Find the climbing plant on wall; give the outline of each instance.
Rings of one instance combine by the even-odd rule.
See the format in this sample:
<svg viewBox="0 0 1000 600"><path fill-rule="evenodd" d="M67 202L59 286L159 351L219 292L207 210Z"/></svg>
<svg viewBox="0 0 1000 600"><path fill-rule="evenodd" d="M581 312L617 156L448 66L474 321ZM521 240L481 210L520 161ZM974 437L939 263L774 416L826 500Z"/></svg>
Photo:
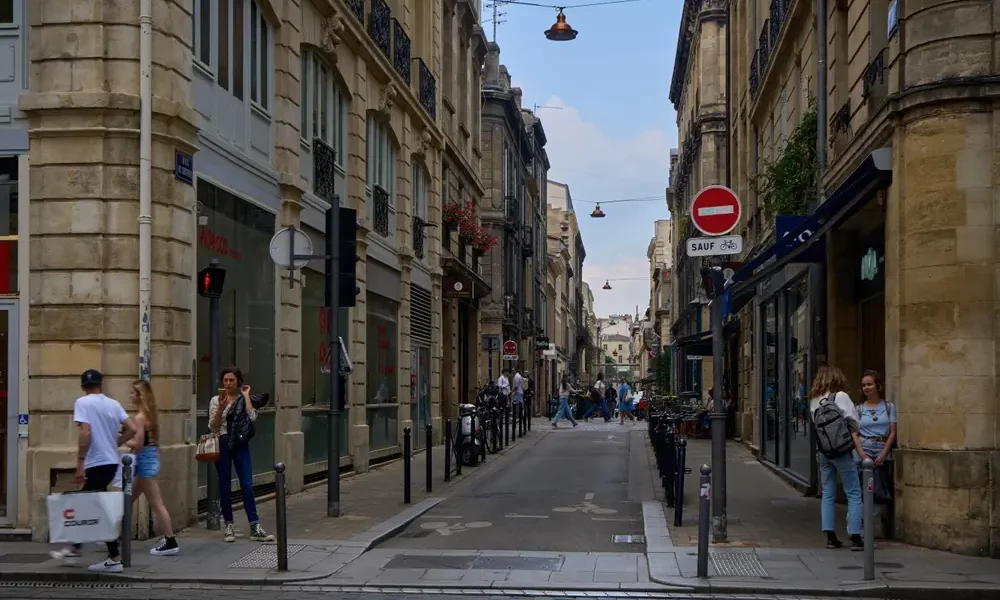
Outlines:
<svg viewBox="0 0 1000 600"><path fill-rule="evenodd" d="M788 138L784 148L776 159L772 160L762 158L759 173L750 181L764 208L766 218L771 219L778 215L799 215L805 213L816 193L817 156L816 152L817 132L817 110L815 102L811 100L799 124Z"/></svg>

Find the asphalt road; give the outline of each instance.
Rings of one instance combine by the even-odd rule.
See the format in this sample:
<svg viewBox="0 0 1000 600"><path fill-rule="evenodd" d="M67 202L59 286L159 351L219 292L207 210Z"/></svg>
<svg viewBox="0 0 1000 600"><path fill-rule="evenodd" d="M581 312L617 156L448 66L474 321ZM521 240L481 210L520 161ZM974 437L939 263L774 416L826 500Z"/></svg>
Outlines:
<svg viewBox="0 0 1000 600"><path fill-rule="evenodd" d="M630 444L636 444L633 454L644 453L640 434L629 435L628 429L611 424L605 427L562 428L549 432L526 454L491 477L448 499L382 546L389 548L547 551L570 552L643 552L642 544L613 543L612 535L642 535L641 498L629 499Z"/></svg>

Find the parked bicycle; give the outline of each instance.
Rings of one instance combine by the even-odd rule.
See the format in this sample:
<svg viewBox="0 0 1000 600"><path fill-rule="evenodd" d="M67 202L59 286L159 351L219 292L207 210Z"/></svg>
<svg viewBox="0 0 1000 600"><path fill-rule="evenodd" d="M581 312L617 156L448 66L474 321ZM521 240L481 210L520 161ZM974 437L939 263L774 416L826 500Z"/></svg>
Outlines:
<svg viewBox="0 0 1000 600"><path fill-rule="evenodd" d="M501 423L503 403L499 388L492 382L488 382L477 395L476 403L482 423L482 442L490 453L498 453L501 448L500 444L502 439Z"/></svg>

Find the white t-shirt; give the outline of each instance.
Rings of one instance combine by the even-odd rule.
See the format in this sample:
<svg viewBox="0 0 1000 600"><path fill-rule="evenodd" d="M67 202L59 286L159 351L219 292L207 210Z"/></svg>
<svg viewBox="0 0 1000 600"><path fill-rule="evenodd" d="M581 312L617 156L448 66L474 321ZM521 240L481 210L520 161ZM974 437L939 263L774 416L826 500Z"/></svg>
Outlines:
<svg viewBox="0 0 1000 600"><path fill-rule="evenodd" d="M595 390L603 397L606 387L605 389L605 384L603 380L598 380L594 385Z"/></svg>
<svg viewBox="0 0 1000 600"><path fill-rule="evenodd" d="M74 422L79 423L85 423L90 426L91 440L84 462L84 469L100 466L119 463L118 438L122 423L128 419L128 415L119 402L100 393L86 395L77 399L74 405Z"/></svg>
<svg viewBox="0 0 1000 600"><path fill-rule="evenodd" d="M833 399L834 403L841 411L845 419L852 420L858 425L857 413L853 403L847 393L841 391L836 393ZM818 409L822 399L828 396L821 396L810 399L810 415L813 420Z"/></svg>
<svg viewBox="0 0 1000 600"><path fill-rule="evenodd" d="M497 381L497 385L502 395L509 395L510 391L510 384L508 378L505 376L501 375Z"/></svg>

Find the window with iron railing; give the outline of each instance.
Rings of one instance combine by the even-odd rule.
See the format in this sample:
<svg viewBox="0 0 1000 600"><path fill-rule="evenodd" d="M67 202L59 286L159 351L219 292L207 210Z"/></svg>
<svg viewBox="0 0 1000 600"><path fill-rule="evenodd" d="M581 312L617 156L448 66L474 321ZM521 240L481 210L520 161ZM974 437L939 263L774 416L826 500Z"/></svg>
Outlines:
<svg viewBox="0 0 1000 600"><path fill-rule="evenodd" d="M396 226L395 215L395 197L396 151L387 126L374 115L369 115L367 125L367 153L366 193L368 197L369 215L373 222L373 229L383 237L394 238Z"/></svg>

